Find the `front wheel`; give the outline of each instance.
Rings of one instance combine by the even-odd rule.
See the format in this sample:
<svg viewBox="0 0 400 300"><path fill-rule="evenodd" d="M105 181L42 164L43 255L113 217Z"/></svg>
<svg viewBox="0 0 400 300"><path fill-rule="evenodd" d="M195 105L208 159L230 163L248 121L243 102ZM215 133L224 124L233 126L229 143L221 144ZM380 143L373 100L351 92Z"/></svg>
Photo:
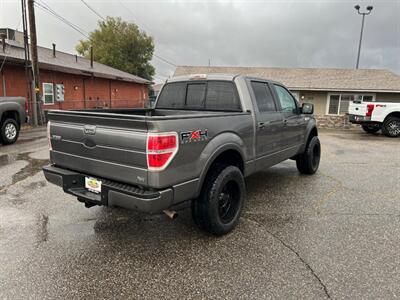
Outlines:
<svg viewBox="0 0 400 300"><path fill-rule="evenodd" d="M398 117L389 117L385 119L385 120L382 127L382 131L385 136L392 137L399 137L400 135L400 118Z"/></svg>
<svg viewBox="0 0 400 300"><path fill-rule="evenodd" d="M240 217L245 198L245 184L243 174L237 167L217 164L210 171L203 186L202 191L198 199L192 201L192 215L195 222L200 228L212 234L219 236L226 234L236 227Z"/></svg>
<svg viewBox="0 0 400 300"><path fill-rule="evenodd" d="M321 147L320 142L318 136L315 136L311 138L311 139L308 143L304 152L297 157L296 162L297 168L300 173L310 175L315 173L318 169L320 161L321 153Z"/></svg>
<svg viewBox="0 0 400 300"><path fill-rule="evenodd" d="M15 143L18 138L19 132L19 127L17 122L13 119L6 119L1 126L1 133L0 131L1 142L6 145Z"/></svg>
<svg viewBox="0 0 400 300"><path fill-rule="evenodd" d="M381 128L381 125L379 124L364 124L366 125L362 125L362 128L365 132L370 133L374 133L378 132Z"/></svg>

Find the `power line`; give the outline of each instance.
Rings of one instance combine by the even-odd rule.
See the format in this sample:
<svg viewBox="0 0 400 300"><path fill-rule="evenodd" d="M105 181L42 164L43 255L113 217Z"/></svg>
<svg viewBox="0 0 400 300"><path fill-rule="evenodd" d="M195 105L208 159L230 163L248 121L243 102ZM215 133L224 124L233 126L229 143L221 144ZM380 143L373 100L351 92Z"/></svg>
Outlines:
<svg viewBox="0 0 400 300"><path fill-rule="evenodd" d="M89 33L77 25L75 24L63 17L55 11L47 4L42 0L38 0L41 2L35 1L35 5L47 13L58 19L82 35L87 38L90 38ZM157 54L153 53L153 56L159 60L165 63L174 67L177 67L177 65L169 60L166 59ZM84 0L81 0L83 4L84 4L99 17L104 20L107 20L103 17L86 3ZM128 9L130 8L124 4L119 0L119 3L124 7L130 12L133 14L132 10ZM145 29L143 26L136 21L136 23L140 25L143 29Z"/></svg>
<svg viewBox="0 0 400 300"><path fill-rule="evenodd" d="M41 2L42 3L38 3L36 0L35 3L37 6L51 15L55 17L81 34L86 37L88 37L88 32L83 29L77 25L71 22L65 18L63 17L54 10L47 4L42 0L40 0Z"/></svg>
<svg viewBox="0 0 400 300"><path fill-rule="evenodd" d="M174 67L177 67L177 65L161 57L156 54L153 54L153 56L166 63Z"/></svg>
<svg viewBox="0 0 400 300"><path fill-rule="evenodd" d="M143 26L143 22L139 21L139 19L133 11L126 5L120 0L117 1L122 5L120 6L122 6L127 10L128 10L130 14L131 14L135 17L135 21L138 26L139 24L139 28L140 27L146 31L150 32L150 31L146 29L148 29L147 25L145 26Z"/></svg>
<svg viewBox="0 0 400 300"><path fill-rule="evenodd" d="M153 75L155 78L163 82L164 82L168 79L166 78L164 78L157 75Z"/></svg>
<svg viewBox="0 0 400 300"><path fill-rule="evenodd" d="M128 12L134 16L136 24L144 30L148 32L150 32L147 26L143 26L143 22L139 21L139 20L135 13L126 5L120 0L117 1L128 11ZM174 67L177 67L177 65L166 59L154 53L153 56L158 59L165 63L170 65Z"/></svg>
<svg viewBox="0 0 400 300"><path fill-rule="evenodd" d="M100 18L105 21L107 20L102 16L95 10L86 2L83 0L81 0L82 3L95 14Z"/></svg>
<svg viewBox="0 0 400 300"><path fill-rule="evenodd" d="M62 22L81 34L82 35L87 38L89 38L89 37L88 33L77 25L76 25L60 15L55 11L47 4L42 0L39 0L42 2L40 3L36 1L35 0L35 5L39 8L43 10L45 12L60 20Z"/></svg>

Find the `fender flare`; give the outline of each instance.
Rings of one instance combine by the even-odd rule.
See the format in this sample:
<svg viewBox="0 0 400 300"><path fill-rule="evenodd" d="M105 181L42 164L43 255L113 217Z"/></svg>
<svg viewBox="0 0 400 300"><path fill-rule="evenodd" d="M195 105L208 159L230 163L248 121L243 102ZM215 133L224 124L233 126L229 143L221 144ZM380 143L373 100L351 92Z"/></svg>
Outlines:
<svg viewBox="0 0 400 300"><path fill-rule="evenodd" d="M205 162L199 177L199 181L197 190L194 197L198 197L201 191L205 178L211 167L214 162L219 155L226 151L233 150L239 153L242 159L243 163L243 172L245 175L245 156L243 152L242 147L244 144L240 137L235 134L231 133L223 133L213 138L209 143L203 151L201 155L207 155L207 151L210 151L212 153L208 157ZM228 143L224 143L220 146L215 148L213 144L217 142L216 140L224 139L228 137L230 141Z"/></svg>
<svg viewBox="0 0 400 300"><path fill-rule="evenodd" d="M302 153L304 152L308 141L311 133L312 132L315 130L316 134L317 137L318 135L318 130L317 128L315 118L313 122L309 122L307 125L306 131L305 138L304 142L300 150L300 153Z"/></svg>
<svg viewBox="0 0 400 300"><path fill-rule="evenodd" d="M21 108L18 104L11 102L5 102L4 104L3 102L0 112L0 121L5 113L10 111L14 111L16 112L18 116L18 120L15 120L20 123L24 122L21 119Z"/></svg>

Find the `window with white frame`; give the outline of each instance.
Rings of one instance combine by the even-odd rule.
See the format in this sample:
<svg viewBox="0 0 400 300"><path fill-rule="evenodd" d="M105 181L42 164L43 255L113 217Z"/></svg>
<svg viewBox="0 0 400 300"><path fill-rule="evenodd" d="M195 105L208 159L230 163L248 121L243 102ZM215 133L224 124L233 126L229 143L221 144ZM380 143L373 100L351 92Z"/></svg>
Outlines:
<svg viewBox="0 0 400 300"><path fill-rule="evenodd" d="M329 115L343 115L347 113L348 113L348 111L349 105L351 101L375 101L375 95L373 94L328 94L328 98L327 113Z"/></svg>
<svg viewBox="0 0 400 300"><path fill-rule="evenodd" d="M54 92L53 83L43 83L43 100L44 104L54 104Z"/></svg>

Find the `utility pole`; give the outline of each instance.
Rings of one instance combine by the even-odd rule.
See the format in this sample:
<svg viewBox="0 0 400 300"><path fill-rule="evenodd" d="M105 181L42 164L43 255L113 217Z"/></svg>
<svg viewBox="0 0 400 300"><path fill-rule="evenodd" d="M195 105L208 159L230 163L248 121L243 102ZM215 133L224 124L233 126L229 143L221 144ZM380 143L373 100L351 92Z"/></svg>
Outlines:
<svg viewBox="0 0 400 300"><path fill-rule="evenodd" d="M363 33L364 28L364 24L365 16L370 14L373 8L373 6L366 6L367 12L360 12L360 5L356 5L354 8L356 9L359 15L362 15L362 22L360 35L358 51L357 57L356 68L357 70L359 67L359 63L361 48Z"/></svg>
<svg viewBox="0 0 400 300"><path fill-rule="evenodd" d="M28 0L28 6L29 24L30 42L31 62L33 78L32 87L32 105L33 111L32 115L33 119L33 126L38 126L38 110L40 101L39 84L40 84L39 77L38 57L37 48L37 44L36 27L34 5L34 0Z"/></svg>
<svg viewBox="0 0 400 300"><path fill-rule="evenodd" d="M24 64L26 80L28 93L28 103L29 119L29 123L31 123L32 125L33 115L32 91L32 78L33 78L30 65L29 39L28 36L28 24L26 6L26 0L21 0L22 20L23 25L24 43Z"/></svg>

